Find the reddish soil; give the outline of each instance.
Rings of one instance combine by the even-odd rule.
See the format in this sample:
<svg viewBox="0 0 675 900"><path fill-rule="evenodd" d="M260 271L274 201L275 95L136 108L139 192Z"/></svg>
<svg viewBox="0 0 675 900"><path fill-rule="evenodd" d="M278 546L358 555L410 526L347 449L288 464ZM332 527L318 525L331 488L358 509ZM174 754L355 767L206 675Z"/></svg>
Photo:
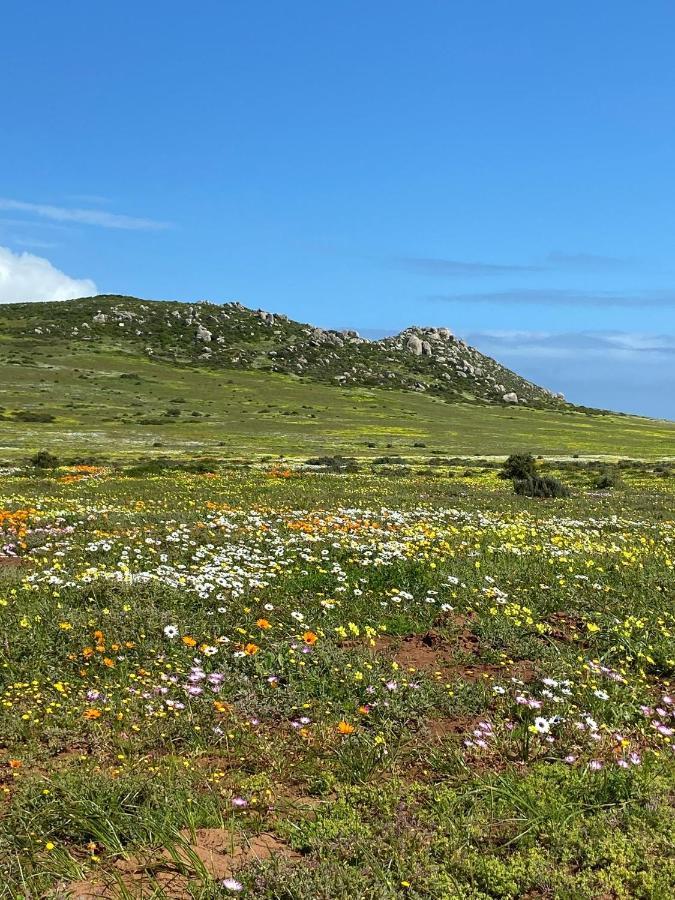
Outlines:
<svg viewBox="0 0 675 900"><path fill-rule="evenodd" d="M435 630L431 630L425 634L408 636L403 638L381 637L376 641L375 652L391 653L395 661L405 670L413 669L431 673L436 673L445 678L458 677L470 681L477 681L485 677L515 677L525 682L532 681L535 676L534 665L531 661L525 660L505 665L481 662L477 652L479 639L466 629L450 641ZM468 661L467 658L475 657L475 661Z"/></svg>
<svg viewBox="0 0 675 900"><path fill-rule="evenodd" d="M72 900L114 900L120 896L119 883L134 897L162 896L168 900L191 900L189 871L203 868L213 879L220 880L230 877L238 870L251 863L273 857L296 859L300 856L272 834L266 833L244 840L233 836L229 830L216 828L198 829L194 835L187 831L180 833L186 845L176 847L173 853L166 849L145 856L137 855L116 862L114 875L93 875L87 880L69 884L64 895ZM161 894L156 893L159 887Z"/></svg>
<svg viewBox="0 0 675 900"><path fill-rule="evenodd" d="M466 716L457 718L447 717L443 717L431 720L425 725L433 738L442 739L451 736L461 736L469 734L476 728L479 719Z"/></svg>
<svg viewBox="0 0 675 900"><path fill-rule="evenodd" d="M578 617L564 612L555 612L549 616L549 623L550 627L549 636L555 639L566 643L575 642L582 647L588 646L588 642L585 638L586 632L584 625L584 621Z"/></svg>

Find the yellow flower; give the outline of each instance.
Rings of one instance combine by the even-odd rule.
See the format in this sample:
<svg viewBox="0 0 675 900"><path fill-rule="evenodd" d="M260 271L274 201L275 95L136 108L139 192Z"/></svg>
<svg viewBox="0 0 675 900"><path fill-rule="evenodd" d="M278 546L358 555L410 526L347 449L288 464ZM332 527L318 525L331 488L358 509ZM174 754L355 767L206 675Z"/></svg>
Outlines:
<svg viewBox="0 0 675 900"><path fill-rule="evenodd" d="M338 723L337 728L338 732L343 735L347 735L352 734L355 730L355 726L343 720Z"/></svg>

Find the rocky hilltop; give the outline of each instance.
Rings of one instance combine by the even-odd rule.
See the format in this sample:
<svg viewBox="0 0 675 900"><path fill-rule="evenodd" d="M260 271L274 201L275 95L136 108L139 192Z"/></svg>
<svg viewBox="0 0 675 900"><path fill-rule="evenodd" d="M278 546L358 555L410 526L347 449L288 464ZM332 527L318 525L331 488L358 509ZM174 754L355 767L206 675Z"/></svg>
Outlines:
<svg viewBox="0 0 675 900"><path fill-rule="evenodd" d="M396 335L376 340L366 339L353 330L330 330L296 322L282 314L250 309L237 302L221 304L202 302L146 301L127 296L105 295L65 302L11 304L0 307L0 335L5 338L0 347L8 348L6 338L12 337L12 352L39 355L42 344L60 342L71 351L80 348L94 353L97 347L139 354L180 365L264 370L344 386L365 386L427 392L453 400L497 404L524 404L537 407L567 407L563 397L524 379L459 339L447 327L411 327Z"/></svg>

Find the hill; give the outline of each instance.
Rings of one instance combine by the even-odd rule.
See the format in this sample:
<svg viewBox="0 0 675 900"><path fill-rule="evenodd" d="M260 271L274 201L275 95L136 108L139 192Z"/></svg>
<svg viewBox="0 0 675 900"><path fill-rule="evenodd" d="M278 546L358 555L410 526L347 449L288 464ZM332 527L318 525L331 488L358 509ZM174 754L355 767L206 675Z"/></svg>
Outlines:
<svg viewBox="0 0 675 900"><path fill-rule="evenodd" d="M188 304L166 301L142 301L132 297L99 296L70 302L11 304L0 311L1 322L18 350L35 355L56 342L66 349L113 349L179 365L195 365L206 368L277 372L344 386L362 386L409 390L440 395L446 399L498 403L522 403L537 407L561 407L565 399L518 376L453 335L447 328L410 327L396 336L370 341L351 330L328 330L290 320L286 315L248 309L237 302L218 305L207 302Z"/></svg>
<svg viewBox="0 0 675 900"><path fill-rule="evenodd" d="M146 301L121 296L101 296L66 302L0 305L0 413L3 423L2 453L11 455L47 445L70 450L130 454L151 451L201 452L219 447L232 454L271 453L299 454L318 451L372 453L388 449L415 451L426 443L441 452L503 454L520 448L548 454L668 456L675 442L675 424L576 408L557 395L524 379L455 337L447 329L412 327L392 337L370 342L353 331L331 331L292 321L284 315L227 304Z"/></svg>

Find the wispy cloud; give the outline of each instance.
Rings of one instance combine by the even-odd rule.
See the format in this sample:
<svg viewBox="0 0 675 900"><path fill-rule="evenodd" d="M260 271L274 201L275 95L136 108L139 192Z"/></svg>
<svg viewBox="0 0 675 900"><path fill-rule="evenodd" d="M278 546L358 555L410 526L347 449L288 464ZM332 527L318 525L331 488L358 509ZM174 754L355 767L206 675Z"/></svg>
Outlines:
<svg viewBox="0 0 675 900"><path fill-rule="evenodd" d="M566 270L585 271L608 270L629 267L631 260L583 252L575 253L551 252L541 262L514 263L490 262L404 255L396 255L384 258L385 264L418 274L434 276L481 276L538 273Z"/></svg>
<svg viewBox="0 0 675 900"><path fill-rule="evenodd" d="M546 258L550 268L561 268L587 270L597 270L620 269L629 267L633 261L628 259L582 252L576 253L550 252Z"/></svg>
<svg viewBox="0 0 675 900"><path fill-rule="evenodd" d="M675 355L675 334L649 334L637 332L605 331L552 332L509 330L475 331L465 336L468 341L482 349L489 348L489 352L506 353L510 356L562 358L597 358L647 361L648 356L655 361L662 361Z"/></svg>
<svg viewBox="0 0 675 900"><path fill-rule="evenodd" d="M602 307L675 307L675 292L661 291L650 291L638 294L634 294L606 291L590 291L559 289L512 289L501 291L466 293L430 294L427 299L434 302L447 303L461 303L469 306L475 304L516 305Z"/></svg>
<svg viewBox="0 0 675 900"><path fill-rule="evenodd" d="M639 332L605 331L552 332L516 330L490 330L462 334L469 343L537 383L547 385L557 391L561 390L572 402L675 420L675 334L651 334Z"/></svg>
<svg viewBox="0 0 675 900"><path fill-rule="evenodd" d="M58 243L30 237L14 236L11 241L14 245L22 247L30 247L38 249L53 249L59 246Z"/></svg>
<svg viewBox="0 0 675 900"><path fill-rule="evenodd" d="M56 222L81 224L113 229L134 230L161 230L171 227L170 223L144 218L112 213L102 210L78 208L71 208L0 198L0 209L8 211L26 213L30 215Z"/></svg>
<svg viewBox="0 0 675 900"><path fill-rule="evenodd" d="M445 259L441 258L404 256L395 256L388 258L388 263L394 267L421 274L442 276L469 275L495 275L544 271L546 267L538 265L507 264Z"/></svg>
<svg viewBox="0 0 675 900"><path fill-rule="evenodd" d="M72 195L68 195L68 199L77 204L98 205L106 205L111 202L110 198L97 194L74 194Z"/></svg>

